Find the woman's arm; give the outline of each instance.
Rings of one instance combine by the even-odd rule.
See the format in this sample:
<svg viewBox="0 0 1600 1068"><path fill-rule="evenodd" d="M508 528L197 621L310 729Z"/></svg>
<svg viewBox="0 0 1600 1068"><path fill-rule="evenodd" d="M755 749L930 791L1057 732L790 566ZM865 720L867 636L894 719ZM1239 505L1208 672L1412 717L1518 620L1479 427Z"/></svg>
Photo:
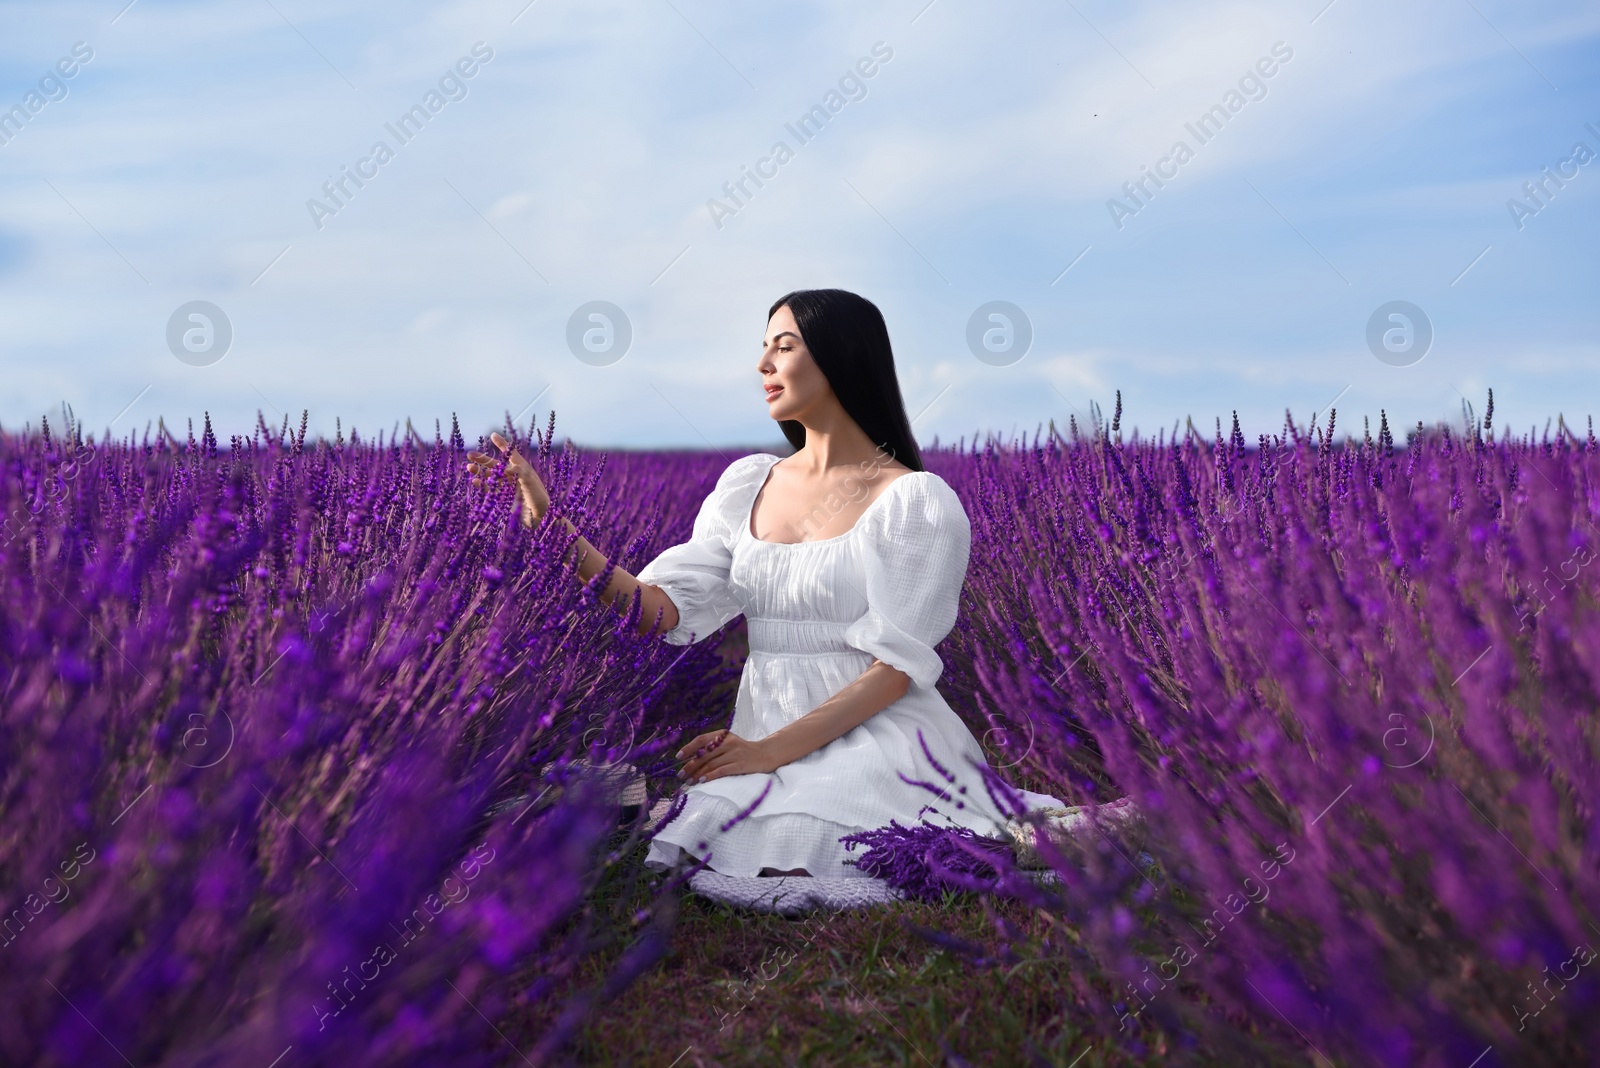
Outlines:
<svg viewBox="0 0 1600 1068"><path fill-rule="evenodd" d="M876 659L861 675L807 714L759 741L748 741L723 730L697 736L677 753L679 759L689 758L679 777L700 783L728 775L769 772L796 761L854 729L907 693L912 682L907 674Z"/></svg>
<svg viewBox="0 0 1600 1068"><path fill-rule="evenodd" d="M608 584L599 595L601 601L620 613L627 610L635 590L640 590L642 612L636 629L640 635L669 632L679 624L679 612L669 596L657 586L641 582L632 574L619 566L614 568ZM603 571L609 560L581 534L571 555L577 560L575 571L579 580L586 583ZM558 520L568 533L576 533L576 527L564 516ZM659 611L659 625L655 621Z"/></svg>
<svg viewBox="0 0 1600 1068"><path fill-rule="evenodd" d="M669 596L658 587L640 581L627 571L617 566L599 600L618 611L626 611L635 590L640 590L642 610L636 631L642 635L668 632L679 624L679 612ZM550 503L547 491L531 464L497 432L490 439L505 456L505 474L518 488L522 522L531 529L537 526L548 511ZM587 582L603 571L609 562L606 556L580 535L570 555L576 560L576 574L580 581ZM491 473L495 461L488 454L473 452L468 454L468 470L479 488ZM558 518L568 534L576 533L576 527L565 517Z"/></svg>

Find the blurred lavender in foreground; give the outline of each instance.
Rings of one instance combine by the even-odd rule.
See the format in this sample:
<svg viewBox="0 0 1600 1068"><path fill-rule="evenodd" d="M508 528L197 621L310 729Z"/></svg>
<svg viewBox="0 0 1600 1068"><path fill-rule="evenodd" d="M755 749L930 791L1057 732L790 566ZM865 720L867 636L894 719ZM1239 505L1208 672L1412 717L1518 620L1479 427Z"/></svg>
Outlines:
<svg viewBox="0 0 1600 1068"><path fill-rule="evenodd" d="M7 526L0 534L0 899L6 910L0 935L0 1062L9 1063L271 1064L292 1049L284 1064L491 1064L560 1047L560 1032L514 1054L492 1024L550 992L536 979L581 949L550 934L571 918L606 865L618 807L586 770L624 760L664 764L673 735L721 704L733 672L708 645L685 651L640 638L561 568L552 523L535 540L515 521L510 494L470 491L459 432L432 443L306 442L303 423L218 447L207 423L199 441L85 442L79 428L0 438ZM606 539L633 562L681 537L719 468L697 457L627 458L620 480L637 505L606 505ZM536 441L557 505L583 526L599 465ZM638 946L660 953L660 931L645 927ZM536 981L514 989L513 971ZM650 960L625 957L635 973Z"/></svg>

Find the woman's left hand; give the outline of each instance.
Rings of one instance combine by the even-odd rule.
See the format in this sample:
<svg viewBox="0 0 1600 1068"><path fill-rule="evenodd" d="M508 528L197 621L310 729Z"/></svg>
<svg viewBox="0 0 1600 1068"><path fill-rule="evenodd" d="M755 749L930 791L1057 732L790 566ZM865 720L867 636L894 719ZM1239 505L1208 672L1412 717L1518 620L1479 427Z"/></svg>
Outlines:
<svg viewBox="0 0 1600 1068"><path fill-rule="evenodd" d="M772 772L779 766L762 742L744 740L725 729L700 735L681 748L676 755L681 760L687 758L687 762L679 774L680 778L692 783L698 783L731 775Z"/></svg>
<svg viewBox="0 0 1600 1068"><path fill-rule="evenodd" d="M529 462L499 432L491 433L491 442L505 457L504 476L518 487L520 518L525 527L532 528L538 524L550 507L550 501L547 489ZM477 451L467 453L467 468L474 488L481 488L493 474L495 462L491 456Z"/></svg>

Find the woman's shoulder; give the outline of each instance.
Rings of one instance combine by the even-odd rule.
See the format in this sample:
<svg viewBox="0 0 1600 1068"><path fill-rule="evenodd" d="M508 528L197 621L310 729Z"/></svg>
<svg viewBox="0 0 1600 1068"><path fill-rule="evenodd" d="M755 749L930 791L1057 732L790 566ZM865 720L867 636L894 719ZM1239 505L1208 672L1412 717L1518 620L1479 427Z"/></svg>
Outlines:
<svg viewBox="0 0 1600 1068"><path fill-rule="evenodd" d="M727 491L763 478L771 465L782 458L772 453L753 453L734 460L726 466L716 482L717 491Z"/></svg>
<svg viewBox="0 0 1600 1068"><path fill-rule="evenodd" d="M746 495L763 482L770 466L782 458L772 453L754 453L735 459L726 466L719 476L712 491L708 496L708 501L715 501L719 511L736 510L746 500Z"/></svg>
<svg viewBox="0 0 1600 1068"><path fill-rule="evenodd" d="M932 471L902 469L894 480L899 486L887 487L885 493L890 488L898 488L910 498L943 506L951 506L964 512L960 499L953 488L940 476Z"/></svg>
<svg viewBox="0 0 1600 1068"><path fill-rule="evenodd" d="M960 498L944 479L930 471L904 470L882 491L879 502L877 530L890 534L910 528L955 527L970 530L969 520Z"/></svg>

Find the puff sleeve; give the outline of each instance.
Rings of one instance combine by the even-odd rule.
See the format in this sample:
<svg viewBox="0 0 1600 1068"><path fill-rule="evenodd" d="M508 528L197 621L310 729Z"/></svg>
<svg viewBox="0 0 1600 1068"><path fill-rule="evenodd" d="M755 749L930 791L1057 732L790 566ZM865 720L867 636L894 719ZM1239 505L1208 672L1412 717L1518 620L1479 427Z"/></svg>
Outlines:
<svg viewBox="0 0 1600 1068"><path fill-rule="evenodd" d="M664 550L637 573L636 578L665 592L679 613L678 625L660 636L670 644L687 645L711 635L744 610L731 593L728 582L734 541L730 507L740 495L737 491L765 468L761 463L764 453L737 459L726 468L698 511L689 541Z"/></svg>
<svg viewBox="0 0 1600 1068"><path fill-rule="evenodd" d="M943 663L933 648L954 626L969 559L972 535L968 518L955 492L939 477L926 471L902 475L886 491L880 507L869 512L860 545L868 610L845 631L845 642L908 674L914 686L930 688L942 673Z"/></svg>

